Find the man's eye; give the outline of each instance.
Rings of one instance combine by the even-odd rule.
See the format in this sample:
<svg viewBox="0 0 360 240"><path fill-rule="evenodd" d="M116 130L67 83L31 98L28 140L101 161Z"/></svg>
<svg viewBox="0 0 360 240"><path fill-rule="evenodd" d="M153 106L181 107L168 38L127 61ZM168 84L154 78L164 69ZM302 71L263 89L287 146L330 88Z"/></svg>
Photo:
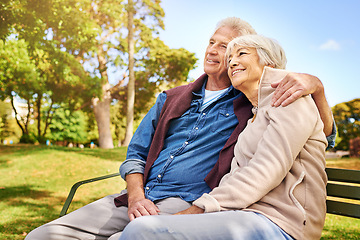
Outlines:
<svg viewBox="0 0 360 240"><path fill-rule="evenodd" d="M247 54L246 52L239 52L239 56Z"/></svg>
<svg viewBox="0 0 360 240"><path fill-rule="evenodd" d="M223 45L225 44L221 45L221 47L226 49L227 47L227 45Z"/></svg>

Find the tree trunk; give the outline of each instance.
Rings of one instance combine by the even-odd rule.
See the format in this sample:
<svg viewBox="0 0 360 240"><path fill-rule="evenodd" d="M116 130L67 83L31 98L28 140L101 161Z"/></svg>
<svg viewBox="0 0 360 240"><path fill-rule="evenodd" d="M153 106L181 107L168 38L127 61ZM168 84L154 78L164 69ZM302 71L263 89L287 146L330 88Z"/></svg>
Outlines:
<svg viewBox="0 0 360 240"><path fill-rule="evenodd" d="M42 94L40 93L36 94L38 95L36 101L37 120L37 130L38 132L37 137L38 135L38 140L40 140L41 132L41 102Z"/></svg>
<svg viewBox="0 0 360 240"><path fill-rule="evenodd" d="M105 149L114 148L112 136L110 126L111 119L110 118L110 104L112 100L109 89L110 89L110 84L107 84L103 85L103 96L101 102L99 98L94 98L92 99L92 103L94 111L95 118L97 123L99 136L99 147Z"/></svg>
<svg viewBox="0 0 360 240"><path fill-rule="evenodd" d="M130 0L128 2L128 42L129 64L128 62L129 70L129 77L127 97L127 123L125 137L123 144L123 145L128 146L133 135L134 110L135 94L135 85L134 62L134 39L133 20L134 10L133 6L133 2L134 1Z"/></svg>

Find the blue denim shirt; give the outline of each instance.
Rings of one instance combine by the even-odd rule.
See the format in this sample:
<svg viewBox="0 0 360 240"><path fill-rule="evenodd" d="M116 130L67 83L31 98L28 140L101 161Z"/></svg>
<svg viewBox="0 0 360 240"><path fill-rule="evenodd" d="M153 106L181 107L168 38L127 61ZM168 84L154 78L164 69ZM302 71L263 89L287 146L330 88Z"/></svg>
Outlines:
<svg viewBox="0 0 360 240"><path fill-rule="evenodd" d="M204 109L200 110L203 101L205 89L205 84L200 93L193 93L193 98L190 108L179 118L172 120L165 140L163 149L149 172L148 180L145 186L145 196L152 201L170 197L179 197L189 202L196 199L206 192L211 192L209 186L205 183L204 179L216 163L220 151L238 123L238 121L233 109L233 100L239 97L241 93L232 87L222 94L218 100L208 106ZM124 179L126 174L135 173L143 173L145 164L146 158L162 107L166 99L166 93L160 93L155 104L144 118L135 133L128 147L127 158L120 168L120 173Z"/></svg>
<svg viewBox="0 0 360 240"><path fill-rule="evenodd" d="M204 109L200 110L203 101L205 89L205 83L200 93L193 93L193 99L190 107L180 118L172 120L165 140L163 149L154 163L149 173L148 180L145 184L145 197L153 201L171 197L179 197L189 202L193 201L203 194L211 191L204 179L216 162L220 151L238 123L238 121L233 109L233 100L239 97L242 93L231 87L215 102ZM166 99L166 93L160 93L155 104L146 115L137 129L128 147L126 160L120 167L120 174L125 179L126 174L137 173L143 173L147 156L159 117L162 108ZM329 146L333 145L336 133L336 129L334 127L333 134L328 137Z"/></svg>

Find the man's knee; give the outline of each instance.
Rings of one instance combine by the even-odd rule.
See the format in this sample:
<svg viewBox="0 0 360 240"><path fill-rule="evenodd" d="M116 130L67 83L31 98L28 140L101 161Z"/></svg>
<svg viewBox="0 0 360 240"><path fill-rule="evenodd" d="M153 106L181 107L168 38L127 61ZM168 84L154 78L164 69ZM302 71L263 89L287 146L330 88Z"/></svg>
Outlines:
<svg viewBox="0 0 360 240"><path fill-rule="evenodd" d="M29 233L27 235L24 240L47 240L51 239L49 235L47 229L48 231L47 225L43 225L33 230Z"/></svg>
<svg viewBox="0 0 360 240"><path fill-rule="evenodd" d="M74 239L78 239L75 231L71 228L57 224L48 223L37 228L28 233L24 240L55 240Z"/></svg>

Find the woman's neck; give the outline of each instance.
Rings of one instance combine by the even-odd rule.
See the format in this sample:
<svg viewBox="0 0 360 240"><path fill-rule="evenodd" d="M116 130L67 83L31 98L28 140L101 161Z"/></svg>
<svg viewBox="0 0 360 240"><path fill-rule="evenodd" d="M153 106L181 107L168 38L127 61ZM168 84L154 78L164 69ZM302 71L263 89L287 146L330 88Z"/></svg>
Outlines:
<svg viewBox="0 0 360 240"><path fill-rule="evenodd" d="M257 107L258 105L258 89L253 89L246 92L243 92L254 107Z"/></svg>
<svg viewBox="0 0 360 240"><path fill-rule="evenodd" d="M252 83L244 84L237 89L239 90L245 94L245 95L254 107L257 107L258 105L258 92L260 80Z"/></svg>

